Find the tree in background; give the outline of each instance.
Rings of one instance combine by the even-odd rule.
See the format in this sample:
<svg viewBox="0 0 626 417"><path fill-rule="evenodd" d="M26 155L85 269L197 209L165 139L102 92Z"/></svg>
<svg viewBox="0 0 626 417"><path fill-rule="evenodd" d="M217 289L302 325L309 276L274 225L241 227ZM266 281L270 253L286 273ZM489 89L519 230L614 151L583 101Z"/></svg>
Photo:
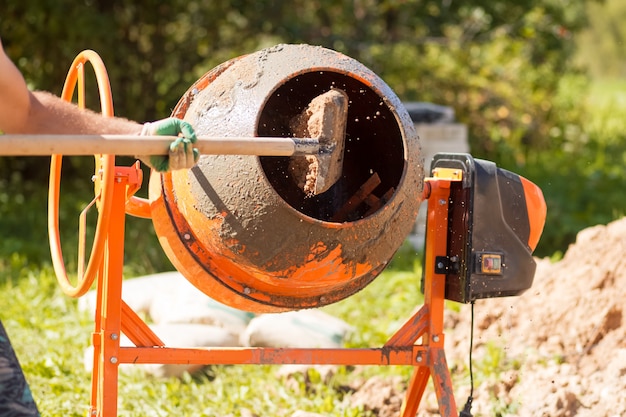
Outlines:
<svg viewBox="0 0 626 417"><path fill-rule="evenodd" d="M567 70L572 47L570 34L582 27L584 12L582 3L547 0L472 0L461 2L446 0L344 0L236 1L134 0L109 1L105 0L75 1L6 0L0 27L7 50L34 87L59 92L70 62L79 51L87 48L96 50L108 65L118 113L139 120L164 117L191 84L205 72L227 59L280 42L319 44L345 53L371 67L405 100L429 100L453 106L461 119L477 130L471 139L481 154L493 151L492 140L533 141L541 133L559 77ZM503 129L489 131L493 121Z"/></svg>
<svg viewBox="0 0 626 417"><path fill-rule="evenodd" d="M626 78L626 24L626 2L619 0L606 0L602 2L589 2L586 6L587 14L590 24L578 36L577 42L579 47L575 60L582 66L588 68L591 75L596 78Z"/></svg>
<svg viewBox="0 0 626 417"><path fill-rule="evenodd" d="M471 152L518 172L549 177L553 172L532 168L546 163L542 156L561 148L566 141L580 141L580 119L583 111L577 98L584 94L586 79L573 67L574 35L586 26L585 2L570 0L296 0L255 1L235 0L116 0L5 0L0 21L0 31L8 53L17 63L32 87L59 93L70 62L80 50L95 49L106 63L111 80L117 114L137 120L152 120L167 116L188 87L204 73L228 59L282 42L317 44L337 50L357 59L379 74L404 101L429 101L454 107L458 120L469 125ZM546 247L555 250L555 240Z"/></svg>

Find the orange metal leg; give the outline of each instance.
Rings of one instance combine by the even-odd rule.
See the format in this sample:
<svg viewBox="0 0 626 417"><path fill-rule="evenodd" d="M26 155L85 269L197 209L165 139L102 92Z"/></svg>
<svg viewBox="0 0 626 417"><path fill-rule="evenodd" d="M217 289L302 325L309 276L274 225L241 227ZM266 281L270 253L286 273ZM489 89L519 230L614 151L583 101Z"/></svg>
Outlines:
<svg viewBox="0 0 626 417"><path fill-rule="evenodd" d="M119 348L121 332L122 310L122 287L125 222L125 205L128 180L128 176L121 175L125 169L117 166L113 196L113 204L109 226L106 236L106 247L103 262L99 272L95 326L93 338L94 346L94 366L92 378L92 396L90 412L90 416L107 417L113 417L117 415Z"/></svg>
<svg viewBox="0 0 626 417"><path fill-rule="evenodd" d="M421 364L415 368L407 392L401 415L403 417L412 417L416 414L429 377L432 376L434 388L438 401L440 414L444 417L458 416L450 375L445 356L443 326L445 295L445 274L436 274L436 256L445 256L447 251L448 205L450 179L441 180L428 178L426 184L426 190L428 201L428 226L425 253L424 276L424 308L428 310L428 315L424 319L427 328L422 337L422 346L426 351L426 355L421 355Z"/></svg>
<svg viewBox="0 0 626 417"><path fill-rule="evenodd" d="M122 300L121 305L121 311L122 315L121 328L122 332L137 346L147 347L164 346L164 344L158 337L134 311Z"/></svg>
<svg viewBox="0 0 626 417"><path fill-rule="evenodd" d="M94 331L92 334L93 358L91 388L91 398L89 415L94 416L98 415L98 408L99 400L98 396L100 392L99 385L101 371L101 359L100 361L102 343L100 335L101 323L102 299L101 294L103 294L103 280L97 279L97 284L96 311L94 318ZM101 264L96 277L102 277L103 273L103 265Z"/></svg>
<svg viewBox="0 0 626 417"><path fill-rule="evenodd" d="M417 412L430 375L430 368L426 366L418 366L415 367L405 395L405 400L402 405L401 413L401 417L414 417Z"/></svg>
<svg viewBox="0 0 626 417"><path fill-rule="evenodd" d="M458 416L455 399L453 393L453 389L445 355L443 348L430 348L430 371L432 375L433 383L438 402L440 414L444 417Z"/></svg>

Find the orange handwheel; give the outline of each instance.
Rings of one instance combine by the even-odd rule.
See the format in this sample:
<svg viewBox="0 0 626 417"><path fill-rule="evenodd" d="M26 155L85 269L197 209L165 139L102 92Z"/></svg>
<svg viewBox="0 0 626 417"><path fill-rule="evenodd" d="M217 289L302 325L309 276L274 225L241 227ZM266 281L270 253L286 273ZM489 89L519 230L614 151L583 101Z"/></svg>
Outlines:
<svg viewBox="0 0 626 417"><path fill-rule="evenodd" d="M91 204L80 215L77 283L73 286L67 275L61 247L59 228L59 203L61 168L63 155L52 155L50 168L48 216L48 226L52 260L57 279L62 289L68 296L79 297L85 294L91 286L96 276L102 260L106 241L106 232L109 222L113 196L113 188L115 156L96 154L95 159L94 191L95 197ZM77 99L79 107L85 108L85 91L84 70L86 62L90 62L95 73L99 92L102 114L108 118L114 115L111 90L108 75L103 62L96 52L89 50L85 50L76 57L67 75L61 98L67 101L72 101L76 85L78 85ZM98 215L94 238L89 259L85 267L85 224L86 212L95 203L98 210Z"/></svg>

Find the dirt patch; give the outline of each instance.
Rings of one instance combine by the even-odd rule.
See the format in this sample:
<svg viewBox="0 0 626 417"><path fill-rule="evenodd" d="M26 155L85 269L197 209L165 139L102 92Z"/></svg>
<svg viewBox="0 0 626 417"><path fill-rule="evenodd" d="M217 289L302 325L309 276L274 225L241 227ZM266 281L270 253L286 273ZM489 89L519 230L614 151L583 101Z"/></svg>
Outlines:
<svg viewBox="0 0 626 417"><path fill-rule="evenodd" d="M604 226L597 226L581 231L560 262L552 263L546 259L539 260L533 287L521 296L477 301L475 307L474 367L476 381L472 411L474 416L487 416L614 417L626 415L626 280L626 218ZM456 390L457 407L461 410L469 392L469 380L467 372L471 311L469 305L462 305L459 312L447 312L446 352ZM430 381L417 416L438 416L436 401ZM394 401L388 398L380 401L374 396L360 396L357 389L356 398L364 398L369 409L379 410L378 417L397 416L395 412L386 413L382 405Z"/></svg>
<svg viewBox="0 0 626 417"><path fill-rule="evenodd" d="M364 381L357 381L349 387L355 392L351 395L351 404L354 406L362 407L364 411L368 411L377 416L399 416L401 409L403 397L399 388L401 385L401 381L399 377L390 380L378 377L374 377Z"/></svg>

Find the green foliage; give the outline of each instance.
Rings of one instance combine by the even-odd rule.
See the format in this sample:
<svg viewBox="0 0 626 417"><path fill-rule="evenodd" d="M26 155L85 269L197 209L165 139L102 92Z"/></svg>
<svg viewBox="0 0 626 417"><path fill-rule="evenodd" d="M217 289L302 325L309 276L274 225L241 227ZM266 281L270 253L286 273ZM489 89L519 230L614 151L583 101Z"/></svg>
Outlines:
<svg viewBox="0 0 626 417"><path fill-rule="evenodd" d="M48 197L48 174L49 158L4 158L8 165L0 166L0 228L3 232L3 237L0 241L0 273L4 270L15 272L15 262L19 261L26 267L50 264L51 260L48 236L48 219L47 215ZM64 158L59 207L59 224L63 255L69 273L75 272L78 264L79 215L94 198L93 184L90 179L94 168L93 157ZM159 245L150 220L135 218L127 215L125 237L126 245L134 249L127 252L127 275L135 275L174 269ZM88 255L91 247L97 217L97 209L93 207L87 212L86 247ZM45 172L37 171L40 166L46 168Z"/></svg>
<svg viewBox="0 0 626 417"><path fill-rule="evenodd" d="M559 99L569 103L569 107L577 106L584 111L584 117L580 125L568 124L553 127L549 132L552 144L547 151L529 153L526 165L517 167L516 171L535 182L542 188L548 207L548 215L545 228L536 253L546 257L558 250L564 251L581 229L598 224L605 224L626 214L626 198L622 192L626 184L626 171L623 167L626 161L626 124L622 115L626 112L626 85L622 82L594 83L589 94L576 96L572 91L579 91L576 79L564 78Z"/></svg>
<svg viewBox="0 0 626 417"><path fill-rule="evenodd" d="M605 0L601 1L589 1L585 3L587 16L590 24L577 35L578 49L576 55L576 62L587 69L596 79L626 77L626 50L624 46L626 42L626 28L623 23L626 18L626 3L621 0Z"/></svg>
<svg viewBox="0 0 626 417"><path fill-rule="evenodd" d="M501 375L506 372L512 370L516 370L520 368L520 362L509 360L505 351L500 345L493 341L488 341L484 347L484 354L480 360L476 361L475 365L476 375L476 380L478 384L486 380L497 381L501 379Z"/></svg>
<svg viewBox="0 0 626 417"><path fill-rule="evenodd" d="M435 42L416 42L411 39L404 39L391 45L372 45L369 51L374 70L378 70L403 99L443 103L454 108L458 119L468 125L472 152L476 156L500 162L523 163L529 148L546 148L549 128L566 120L554 101L560 78L567 67L567 40L554 33L559 27L546 9L539 7L520 16L515 24L498 26L492 24L492 17L479 8L472 11L473 25L444 25L442 36ZM482 34L474 33L470 28Z"/></svg>
<svg viewBox="0 0 626 417"><path fill-rule="evenodd" d="M242 415L244 407L259 416L290 416L296 409L315 412L330 416L345 417L368 416L363 410L351 406L345 388L351 381L373 375L403 375L407 381L411 367L371 367L353 374L348 368L340 367L330 381L323 381L320 375L314 370L289 380L276 376L277 366L213 366L200 375L165 379L148 378L138 370L119 373L119 415L138 416L194 415L201 416ZM57 284L52 270L48 267L40 269L24 265L18 258L13 265L0 269L0 303L3 307L2 319L19 358L38 406L44 416L83 416L87 413L90 394L90 376L83 366L83 352L90 342L93 329L91 318L78 311L76 300L65 297ZM417 289L419 269L407 271L387 271L373 283L355 296L338 304L328 307L329 311L348 321L356 328L352 344L367 347L378 347L399 327L422 299Z"/></svg>
<svg viewBox="0 0 626 417"><path fill-rule="evenodd" d="M349 323L358 323L358 331L351 335L348 345L352 347L370 347L381 346L404 322L417 307L421 305L423 298L420 287L421 271L421 263L417 257L411 269L387 269L372 283L363 290L345 300L326 307L328 312L343 319ZM368 306L364 310L362 306Z"/></svg>
<svg viewBox="0 0 626 417"><path fill-rule="evenodd" d="M492 160L512 170L527 172L531 180L547 185L553 200L550 206L563 208L569 217L580 217L543 245L545 252L563 250L574 229L596 220L587 212L574 212L576 205L569 206L565 191L554 194L552 188L568 182L567 172L541 169L545 162L569 157L560 144L569 140L570 130L581 128L583 114L577 100L560 100L561 77L576 73L571 65L575 36L586 24L585 2L542 0L399 1L395 0L372 1L297 0L268 2L176 0L69 1L7 0L2 13L11 19L0 19L0 32L8 54L14 59L32 87L59 93L69 64L79 51L89 48L97 51L107 65L118 115L141 121L166 117L186 89L205 72L228 59L281 42L318 44L346 53L373 69L405 100L431 101L453 107L459 120L469 126L471 150L474 156ZM45 165L21 165L20 172L30 171L38 181L45 177ZM88 107L98 109L93 81L87 80ZM82 178L90 178L92 167L83 159L74 166ZM10 173L15 165L6 158L0 160L0 174ZM575 92L584 94L584 85L577 82Z"/></svg>
<svg viewBox="0 0 626 417"><path fill-rule="evenodd" d="M40 158L12 159L4 175L0 176L0 227L4 233L0 242L0 251L3 255L0 259L0 265L5 265L14 255L36 262L42 259L49 251L45 244L47 240L46 227L46 187L40 182L29 179L29 168L21 163L28 162L36 164L42 163Z"/></svg>
<svg viewBox="0 0 626 417"><path fill-rule="evenodd" d="M75 302L63 295L57 285L50 269L40 270L30 267L11 272L3 268L0 272L0 303L3 307L2 319L26 375L35 399L44 415L85 415L86 407L81 410L76 406L89 396L89 378L82 366L82 352L89 340L91 326L77 311ZM46 410L54 410L51 414Z"/></svg>
<svg viewBox="0 0 626 417"><path fill-rule="evenodd" d="M462 120L470 124L474 145L481 154L490 150L489 140L512 140L514 144L522 137L539 137L544 124L551 119L545 115L558 78L566 68L571 45L567 34L580 28L584 21L584 7L577 2L539 1L535 0L495 1L477 0L458 2L386 0L378 3L328 0L306 1L249 2L128 0L112 3L103 0L80 3L68 0L50 2L10 0L4 13L14 18L0 21L0 28L6 48L34 87L58 92L69 64L77 52L86 48L97 50L107 64L119 114L139 121L165 117L184 91L202 74L223 61L278 42L318 44L341 51L372 67L406 100L429 100L454 106Z"/></svg>

